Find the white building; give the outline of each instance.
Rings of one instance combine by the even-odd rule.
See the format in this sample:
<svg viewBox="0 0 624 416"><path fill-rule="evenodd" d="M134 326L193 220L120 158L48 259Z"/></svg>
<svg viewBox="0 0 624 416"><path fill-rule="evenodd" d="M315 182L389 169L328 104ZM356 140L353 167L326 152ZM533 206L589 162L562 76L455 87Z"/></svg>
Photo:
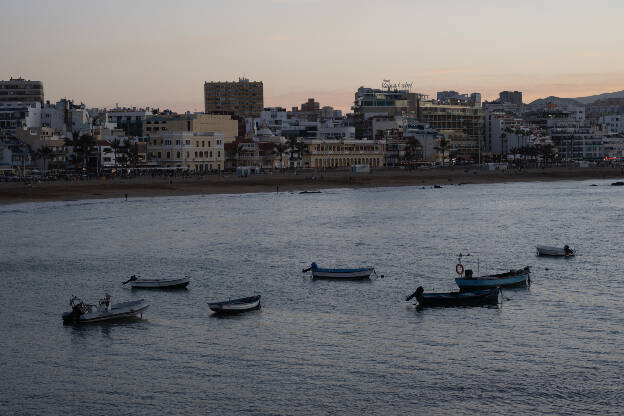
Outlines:
<svg viewBox="0 0 624 416"><path fill-rule="evenodd" d="M624 133L624 114L617 114L615 115L607 115L599 117L599 124L601 124L605 133L609 134L620 133Z"/></svg>

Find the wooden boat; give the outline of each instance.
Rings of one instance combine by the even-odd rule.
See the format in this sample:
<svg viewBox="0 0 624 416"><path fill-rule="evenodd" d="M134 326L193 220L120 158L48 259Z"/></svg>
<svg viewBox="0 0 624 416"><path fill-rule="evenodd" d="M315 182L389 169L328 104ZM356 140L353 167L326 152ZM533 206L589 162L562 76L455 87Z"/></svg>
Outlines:
<svg viewBox="0 0 624 416"><path fill-rule="evenodd" d="M374 271L374 267L354 268L339 268L333 269L323 268L319 268L316 263L312 263L310 268L301 271L305 273L311 270L314 278L325 279L364 279L369 278Z"/></svg>
<svg viewBox="0 0 624 416"><path fill-rule="evenodd" d="M65 324L76 324L91 323L123 319L140 315L142 318L142 312L146 310L149 306L143 299L115 304L111 304L110 299L110 295L107 294L104 299L100 300L99 305L91 305L86 303L74 296L70 301L71 311L63 313L62 317Z"/></svg>
<svg viewBox="0 0 624 416"><path fill-rule="evenodd" d="M430 307L446 307L469 306L496 305L499 300L500 288L494 288L477 290L460 292L434 293L425 293L423 288L419 287L416 291L407 297L406 301L416 298L419 308Z"/></svg>
<svg viewBox="0 0 624 416"><path fill-rule="evenodd" d="M503 273L477 277L472 277L472 270L465 270L465 274L461 274L460 277L455 279L455 280L461 291L466 291L482 289L489 289L499 287L516 287L525 286L530 283L530 268L528 265L527 267ZM458 263L458 271L460 265Z"/></svg>
<svg viewBox="0 0 624 416"><path fill-rule="evenodd" d="M187 276L180 278L156 279L143 279L134 275L122 284L126 284L130 282L132 288L157 289L172 289L185 288L189 284L190 278Z"/></svg>
<svg viewBox="0 0 624 416"><path fill-rule="evenodd" d="M570 249L569 245L566 245L562 248L558 247L544 246L536 246L538 256L546 256L567 257L571 257L575 256L575 250Z"/></svg>
<svg viewBox="0 0 624 416"><path fill-rule="evenodd" d="M225 314L233 314L245 312L261 308L260 301L261 295L255 295L255 296L220 302L208 303L209 308L216 313Z"/></svg>

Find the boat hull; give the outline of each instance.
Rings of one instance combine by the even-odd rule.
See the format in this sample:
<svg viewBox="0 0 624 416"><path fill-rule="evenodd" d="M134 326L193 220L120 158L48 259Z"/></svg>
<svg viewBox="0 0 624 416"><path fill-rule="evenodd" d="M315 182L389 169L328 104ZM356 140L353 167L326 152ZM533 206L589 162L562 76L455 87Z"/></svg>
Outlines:
<svg viewBox="0 0 624 416"><path fill-rule="evenodd" d="M186 288L190 281L186 276L185 278L167 279L141 279L130 282L133 289L177 289Z"/></svg>
<svg viewBox="0 0 624 416"><path fill-rule="evenodd" d="M320 279L335 279L339 280L368 279L373 272L375 268L367 268L363 269L359 269L339 271L335 270L327 269L322 269L312 270L313 278Z"/></svg>
<svg viewBox="0 0 624 416"><path fill-rule="evenodd" d="M125 319L135 317L145 311L150 306L143 299L136 301L131 301L112 305L111 310L109 311L96 311L83 314L77 319L73 316L71 312L67 312L62 315L64 323L85 324Z"/></svg>
<svg viewBox="0 0 624 416"><path fill-rule="evenodd" d="M260 301L260 295L252 296L252 297L237 299L229 301L210 303L208 305L211 310L217 314L237 314L241 313L255 310L261 308Z"/></svg>
<svg viewBox="0 0 624 416"><path fill-rule="evenodd" d="M423 308L426 307L450 307L471 306L498 305L500 289L496 288L489 289L461 292L437 293L424 293L421 299L419 299L418 306Z"/></svg>
<svg viewBox="0 0 624 416"><path fill-rule="evenodd" d="M461 291L465 291L498 288L523 287L528 285L530 281L530 272L524 273L506 277L492 277L488 276L484 277L468 278L456 278L455 281Z"/></svg>

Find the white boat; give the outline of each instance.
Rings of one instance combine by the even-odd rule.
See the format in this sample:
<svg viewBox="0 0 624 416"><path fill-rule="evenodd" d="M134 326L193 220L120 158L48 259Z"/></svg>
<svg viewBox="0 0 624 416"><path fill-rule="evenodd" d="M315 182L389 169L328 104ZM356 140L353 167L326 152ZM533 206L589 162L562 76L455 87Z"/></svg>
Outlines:
<svg viewBox="0 0 624 416"><path fill-rule="evenodd" d="M257 295L249 297L220 302L209 303L208 305L210 309L216 313L227 314L234 314L254 310L260 308L260 301L261 295Z"/></svg>
<svg viewBox="0 0 624 416"><path fill-rule="evenodd" d="M338 268L334 269L324 268L319 268L316 263L312 263L310 268L302 270L304 273L311 270L314 278L325 279L364 279L369 278L374 271L374 267L350 268Z"/></svg>
<svg viewBox="0 0 624 416"><path fill-rule="evenodd" d="M151 279L143 279L134 275L126 281L122 283L125 284L130 283L132 288L170 289L179 288L185 288L189 284L190 278L187 276L180 278Z"/></svg>
<svg viewBox="0 0 624 416"><path fill-rule="evenodd" d="M538 256L549 256L570 257L575 256L575 250L570 249L569 245L565 245L563 248L559 247L545 246L536 246Z"/></svg>
<svg viewBox="0 0 624 416"><path fill-rule="evenodd" d="M71 311L63 313L62 317L64 323L72 323L76 324L100 322L127 318L139 315L142 317L142 312L146 310L149 306L143 299L115 304L111 304L110 299L110 295L107 294L104 299L100 300L99 305L91 305L86 303L74 296L70 301Z"/></svg>

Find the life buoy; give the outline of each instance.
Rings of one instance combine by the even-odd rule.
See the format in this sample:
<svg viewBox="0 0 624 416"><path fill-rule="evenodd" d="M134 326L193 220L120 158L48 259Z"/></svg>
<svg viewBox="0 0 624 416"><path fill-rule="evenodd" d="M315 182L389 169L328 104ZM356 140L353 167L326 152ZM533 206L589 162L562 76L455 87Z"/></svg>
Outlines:
<svg viewBox="0 0 624 416"><path fill-rule="evenodd" d="M456 266L456 273L460 275L464 273L464 268L462 264L460 263L459 262Z"/></svg>

